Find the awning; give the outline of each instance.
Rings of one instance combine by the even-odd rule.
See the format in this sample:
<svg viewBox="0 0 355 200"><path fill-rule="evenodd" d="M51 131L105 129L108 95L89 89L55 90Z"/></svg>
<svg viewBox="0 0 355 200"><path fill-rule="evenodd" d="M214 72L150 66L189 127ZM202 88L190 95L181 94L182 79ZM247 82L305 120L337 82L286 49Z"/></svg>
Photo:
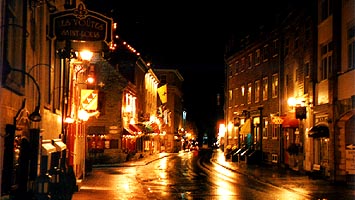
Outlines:
<svg viewBox="0 0 355 200"><path fill-rule="evenodd" d="M66 149L66 144L63 143L61 139L54 139L53 142L54 147L55 146L57 151L62 151Z"/></svg>
<svg viewBox="0 0 355 200"><path fill-rule="evenodd" d="M56 147L54 146L50 143L42 143L42 155L44 155L49 156L51 153L56 152Z"/></svg>
<svg viewBox="0 0 355 200"><path fill-rule="evenodd" d="M250 119L247 119L243 125L242 126L239 133L245 135L249 134L250 132L251 134L251 123Z"/></svg>
<svg viewBox="0 0 355 200"><path fill-rule="evenodd" d="M133 130L132 132L132 130L128 128L124 128L122 134L123 135L127 135L125 136L130 135L135 135L134 132Z"/></svg>
<svg viewBox="0 0 355 200"><path fill-rule="evenodd" d="M328 126L327 126L323 124L320 124L315 126L311 128L310 127L309 133L309 137L318 138L325 137L329 137L329 130Z"/></svg>
<svg viewBox="0 0 355 200"><path fill-rule="evenodd" d="M287 117L287 116L285 117L281 119L283 119L282 126L284 128L298 128L299 126L299 120L295 118Z"/></svg>
<svg viewBox="0 0 355 200"><path fill-rule="evenodd" d="M142 132L142 131L137 125L133 124L129 124L128 127L124 127L123 135L137 135L137 134Z"/></svg>
<svg viewBox="0 0 355 200"><path fill-rule="evenodd" d="M142 131L137 125L133 124L129 124L129 129L130 129L134 132L142 132Z"/></svg>

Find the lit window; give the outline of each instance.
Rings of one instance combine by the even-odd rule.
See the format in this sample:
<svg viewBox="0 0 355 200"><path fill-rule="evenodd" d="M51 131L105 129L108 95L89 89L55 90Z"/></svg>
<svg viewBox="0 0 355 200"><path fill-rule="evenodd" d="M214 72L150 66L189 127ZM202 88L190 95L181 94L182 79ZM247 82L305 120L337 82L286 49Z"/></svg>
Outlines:
<svg viewBox="0 0 355 200"><path fill-rule="evenodd" d="M263 134L263 139L267 139L268 137L268 129L269 131L268 126L269 126L268 121L267 122L264 118L263 121L264 121Z"/></svg>
<svg viewBox="0 0 355 200"><path fill-rule="evenodd" d="M272 163L278 163L278 155L276 154L272 154Z"/></svg>
<svg viewBox="0 0 355 200"><path fill-rule="evenodd" d="M260 82L258 79L255 83L255 103L259 102L260 100Z"/></svg>
<svg viewBox="0 0 355 200"><path fill-rule="evenodd" d="M278 96L278 74L274 74L272 77L272 97L274 98Z"/></svg>
<svg viewBox="0 0 355 200"><path fill-rule="evenodd" d="M252 84L250 83L248 84L247 99L247 103L250 104L251 104L252 94Z"/></svg>
<svg viewBox="0 0 355 200"><path fill-rule="evenodd" d="M242 102L240 103L244 104L245 102L245 86L242 86L241 89L241 95L242 99L241 100Z"/></svg>
<svg viewBox="0 0 355 200"><path fill-rule="evenodd" d="M257 49L255 53L255 65L259 65L260 63L261 58L261 54L260 49Z"/></svg>
<svg viewBox="0 0 355 200"><path fill-rule="evenodd" d="M252 67L253 63L253 57L251 52L248 56L248 68L250 69Z"/></svg>
<svg viewBox="0 0 355 200"><path fill-rule="evenodd" d="M278 138L278 134L279 128L280 125L276 124L272 124L272 139L277 139Z"/></svg>
<svg viewBox="0 0 355 200"><path fill-rule="evenodd" d="M266 77L264 78L263 79L263 92L262 90L263 94L263 99L264 101L268 99L268 78Z"/></svg>

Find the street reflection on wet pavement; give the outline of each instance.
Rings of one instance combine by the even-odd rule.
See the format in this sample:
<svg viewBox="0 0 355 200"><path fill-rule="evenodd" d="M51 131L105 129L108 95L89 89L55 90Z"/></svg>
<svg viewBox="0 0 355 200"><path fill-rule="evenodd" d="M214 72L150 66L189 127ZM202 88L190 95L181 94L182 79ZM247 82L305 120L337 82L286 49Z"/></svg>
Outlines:
<svg viewBox="0 0 355 200"><path fill-rule="evenodd" d="M323 180L314 180L302 174L276 168L239 163L226 161L222 152L218 150L213 151L209 150L200 150L198 151L182 151L179 153L168 153L153 155L135 162L125 163L114 166L103 166L94 168L92 173L84 180L79 191L74 194L73 200L100 199L120 200L131 199L158 199L220 199L224 200L253 199L277 199L281 200L298 199L320 199L324 200L339 199L344 199L355 200L355 191L353 187L333 185Z"/></svg>

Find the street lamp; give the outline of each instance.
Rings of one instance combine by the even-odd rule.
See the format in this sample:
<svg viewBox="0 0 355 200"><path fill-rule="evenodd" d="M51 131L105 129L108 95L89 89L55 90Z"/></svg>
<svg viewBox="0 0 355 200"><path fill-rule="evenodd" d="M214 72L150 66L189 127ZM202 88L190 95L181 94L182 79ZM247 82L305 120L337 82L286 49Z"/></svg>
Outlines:
<svg viewBox="0 0 355 200"><path fill-rule="evenodd" d="M81 58L83 61L88 61L88 63L91 59L93 55L93 52L92 52L88 50L84 50L80 52L79 53L79 54Z"/></svg>

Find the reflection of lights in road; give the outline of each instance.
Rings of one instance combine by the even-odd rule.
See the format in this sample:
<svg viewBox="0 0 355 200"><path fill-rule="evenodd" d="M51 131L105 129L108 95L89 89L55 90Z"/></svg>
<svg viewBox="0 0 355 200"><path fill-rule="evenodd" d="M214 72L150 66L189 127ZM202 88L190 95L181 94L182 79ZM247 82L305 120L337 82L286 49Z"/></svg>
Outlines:
<svg viewBox="0 0 355 200"><path fill-rule="evenodd" d="M160 158L159 169L167 169L167 158L162 158L161 160Z"/></svg>
<svg viewBox="0 0 355 200"><path fill-rule="evenodd" d="M159 180L161 184L166 186L167 184L168 186L167 175L167 171L166 173L167 165L167 158L162 158L164 159L160 159L159 170L163 170L159 172Z"/></svg>
<svg viewBox="0 0 355 200"><path fill-rule="evenodd" d="M232 191L231 193L232 189L231 187L230 189L230 184L227 184L225 181L221 180L223 181L218 181L216 182L218 186L216 193L218 193L215 195L226 197L235 195L234 194Z"/></svg>
<svg viewBox="0 0 355 200"><path fill-rule="evenodd" d="M111 190L113 189L106 186L100 186L102 187L96 186L82 186L81 185L80 190L92 190L96 191L95 190L99 191L102 190L102 191L107 190Z"/></svg>
<svg viewBox="0 0 355 200"><path fill-rule="evenodd" d="M277 197L277 199L286 199L299 200L303 199L301 200L305 199L305 197L301 197L301 195L297 194L296 193L285 190L281 191L279 192L281 193L275 193L275 197ZM322 199L325 200L327 199Z"/></svg>

